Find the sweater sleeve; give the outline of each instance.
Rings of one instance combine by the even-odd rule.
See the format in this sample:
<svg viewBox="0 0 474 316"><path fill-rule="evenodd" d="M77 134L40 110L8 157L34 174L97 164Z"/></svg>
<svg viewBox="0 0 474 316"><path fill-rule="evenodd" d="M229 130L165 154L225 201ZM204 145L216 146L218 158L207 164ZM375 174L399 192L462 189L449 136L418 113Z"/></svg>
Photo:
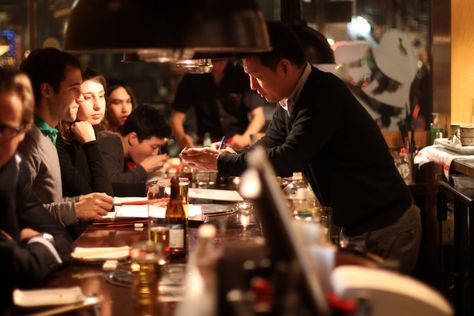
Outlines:
<svg viewBox="0 0 474 316"><path fill-rule="evenodd" d="M143 167L139 165L133 169L125 169L125 162L122 144L119 137L111 135L109 134L99 138L99 143L100 151L103 157L108 176L112 183L129 184L144 183L147 177L147 173Z"/></svg>
<svg viewBox="0 0 474 316"><path fill-rule="evenodd" d="M46 246L40 243L33 243L23 246L17 242L12 240L0 240L0 254L2 258L0 261L0 268L4 275L4 279L1 283L6 282L7 287L11 288L18 287L36 287L41 285L49 274L60 265L55 256ZM2 287L6 285L4 283Z"/></svg>
<svg viewBox="0 0 474 316"><path fill-rule="evenodd" d="M97 141L93 141L82 145L84 149L87 159L91 173L91 185L93 192L103 192L109 195L113 195L112 185L107 173L105 162L100 151L99 144Z"/></svg>
<svg viewBox="0 0 474 316"><path fill-rule="evenodd" d="M271 121L265 133L265 136L252 146L248 147L236 154L223 154L218 157L218 171L221 176L239 176L246 168L246 156L251 150L257 146L261 146L267 149L277 146L285 142L286 137L285 122L284 115L287 115L285 111L278 107L274 113Z"/></svg>
<svg viewBox="0 0 474 316"><path fill-rule="evenodd" d="M72 196L91 193L93 192L92 188L90 184L85 177L76 167L73 162L70 155L70 151L73 150L73 145L64 143L59 137L56 146L58 154L61 170L61 174L63 193L64 196Z"/></svg>
<svg viewBox="0 0 474 316"><path fill-rule="evenodd" d="M57 146L58 153L61 167L61 171L63 190L65 196L73 196L95 192L103 192L112 195L112 186L108 177L104 161L101 155L97 140L83 144L68 145L58 139ZM83 159L87 159L82 163L88 165L88 170L80 170L80 166L78 162L74 163L70 156L76 154L76 160ZM85 173L90 173L90 181L88 181Z"/></svg>
<svg viewBox="0 0 474 316"><path fill-rule="evenodd" d="M49 211L50 215L65 227L66 226L77 223L78 219L75 213L75 206L73 201L63 201L59 202L54 202L42 205Z"/></svg>

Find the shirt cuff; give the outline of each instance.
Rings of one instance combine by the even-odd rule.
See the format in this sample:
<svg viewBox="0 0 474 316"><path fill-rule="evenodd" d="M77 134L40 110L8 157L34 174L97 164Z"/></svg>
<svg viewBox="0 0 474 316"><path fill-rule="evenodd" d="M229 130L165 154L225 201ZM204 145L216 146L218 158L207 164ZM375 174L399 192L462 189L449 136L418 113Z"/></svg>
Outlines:
<svg viewBox="0 0 474 316"><path fill-rule="evenodd" d="M40 236L34 236L28 240L27 244L36 243L40 243L44 245L49 251L53 256L56 259L57 263L61 264L63 262L62 261L53 245L49 242Z"/></svg>

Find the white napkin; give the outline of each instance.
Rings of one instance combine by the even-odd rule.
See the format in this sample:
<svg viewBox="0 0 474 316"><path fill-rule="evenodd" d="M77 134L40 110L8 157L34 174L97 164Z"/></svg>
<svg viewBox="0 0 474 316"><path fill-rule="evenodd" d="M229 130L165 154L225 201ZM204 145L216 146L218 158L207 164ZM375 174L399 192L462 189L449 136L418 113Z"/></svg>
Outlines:
<svg viewBox="0 0 474 316"><path fill-rule="evenodd" d="M27 307L31 307L48 306L68 304L76 303L84 301L85 297L82 292L81 288L77 286L74 287L66 288L46 289L34 290L25 290L15 289L13 292L13 301L16 306Z"/></svg>
<svg viewBox="0 0 474 316"><path fill-rule="evenodd" d="M127 258L129 256L130 246L123 246L121 247L92 247L88 248L80 247L76 247L71 255L74 258L80 260L114 260L112 259L118 260Z"/></svg>
<svg viewBox="0 0 474 316"><path fill-rule="evenodd" d="M432 161L442 166L443 167L444 175L449 179L449 174L450 166L453 160L459 158L474 158L474 156L471 156L456 154L451 151L446 149L439 145L433 145L431 146L427 146L420 150L414 158L414 163L420 166L424 164Z"/></svg>

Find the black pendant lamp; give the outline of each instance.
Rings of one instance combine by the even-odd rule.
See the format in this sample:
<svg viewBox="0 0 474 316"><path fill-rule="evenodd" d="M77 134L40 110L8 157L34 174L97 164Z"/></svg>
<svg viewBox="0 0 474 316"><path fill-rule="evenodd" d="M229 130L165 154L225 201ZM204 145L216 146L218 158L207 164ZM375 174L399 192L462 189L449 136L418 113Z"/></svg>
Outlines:
<svg viewBox="0 0 474 316"><path fill-rule="evenodd" d="M152 59L160 61L170 61L191 58L196 52L215 53L238 53L267 51L271 49L264 17L254 0L182 0L178 1L158 0L81 0L73 10L69 19L65 40L65 50L83 52L135 52L143 59Z"/></svg>

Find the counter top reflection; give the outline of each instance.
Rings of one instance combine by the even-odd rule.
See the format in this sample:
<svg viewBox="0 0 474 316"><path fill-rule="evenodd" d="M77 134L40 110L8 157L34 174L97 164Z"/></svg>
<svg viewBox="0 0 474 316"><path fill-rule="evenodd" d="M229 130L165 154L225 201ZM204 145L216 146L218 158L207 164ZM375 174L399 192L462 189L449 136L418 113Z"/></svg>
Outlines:
<svg viewBox="0 0 474 316"><path fill-rule="evenodd" d="M98 294L102 296L101 311L102 315L133 315L134 313L131 297L131 288L114 285L107 282L101 264L85 263L74 263L55 273L45 287L54 288L80 286L84 294ZM145 240L147 237L146 227L140 230L133 227L108 227L91 225L75 242L75 246L82 247L109 247L131 245L136 241ZM218 248L227 244L244 243L250 242L256 237L261 235L259 228L253 224L245 228L237 225L219 225L219 222L224 222L229 220L228 216L225 218L213 218L211 222L215 221L218 228L215 243ZM172 315L177 303L167 303L158 304L157 314L162 315ZM189 249L193 249L195 243L197 238L198 225L193 224L188 228L188 235ZM127 269L129 264L127 261L119 265L119 269ZM182 263L185 259L175 260L172 259L171 263Z"/></svg>

